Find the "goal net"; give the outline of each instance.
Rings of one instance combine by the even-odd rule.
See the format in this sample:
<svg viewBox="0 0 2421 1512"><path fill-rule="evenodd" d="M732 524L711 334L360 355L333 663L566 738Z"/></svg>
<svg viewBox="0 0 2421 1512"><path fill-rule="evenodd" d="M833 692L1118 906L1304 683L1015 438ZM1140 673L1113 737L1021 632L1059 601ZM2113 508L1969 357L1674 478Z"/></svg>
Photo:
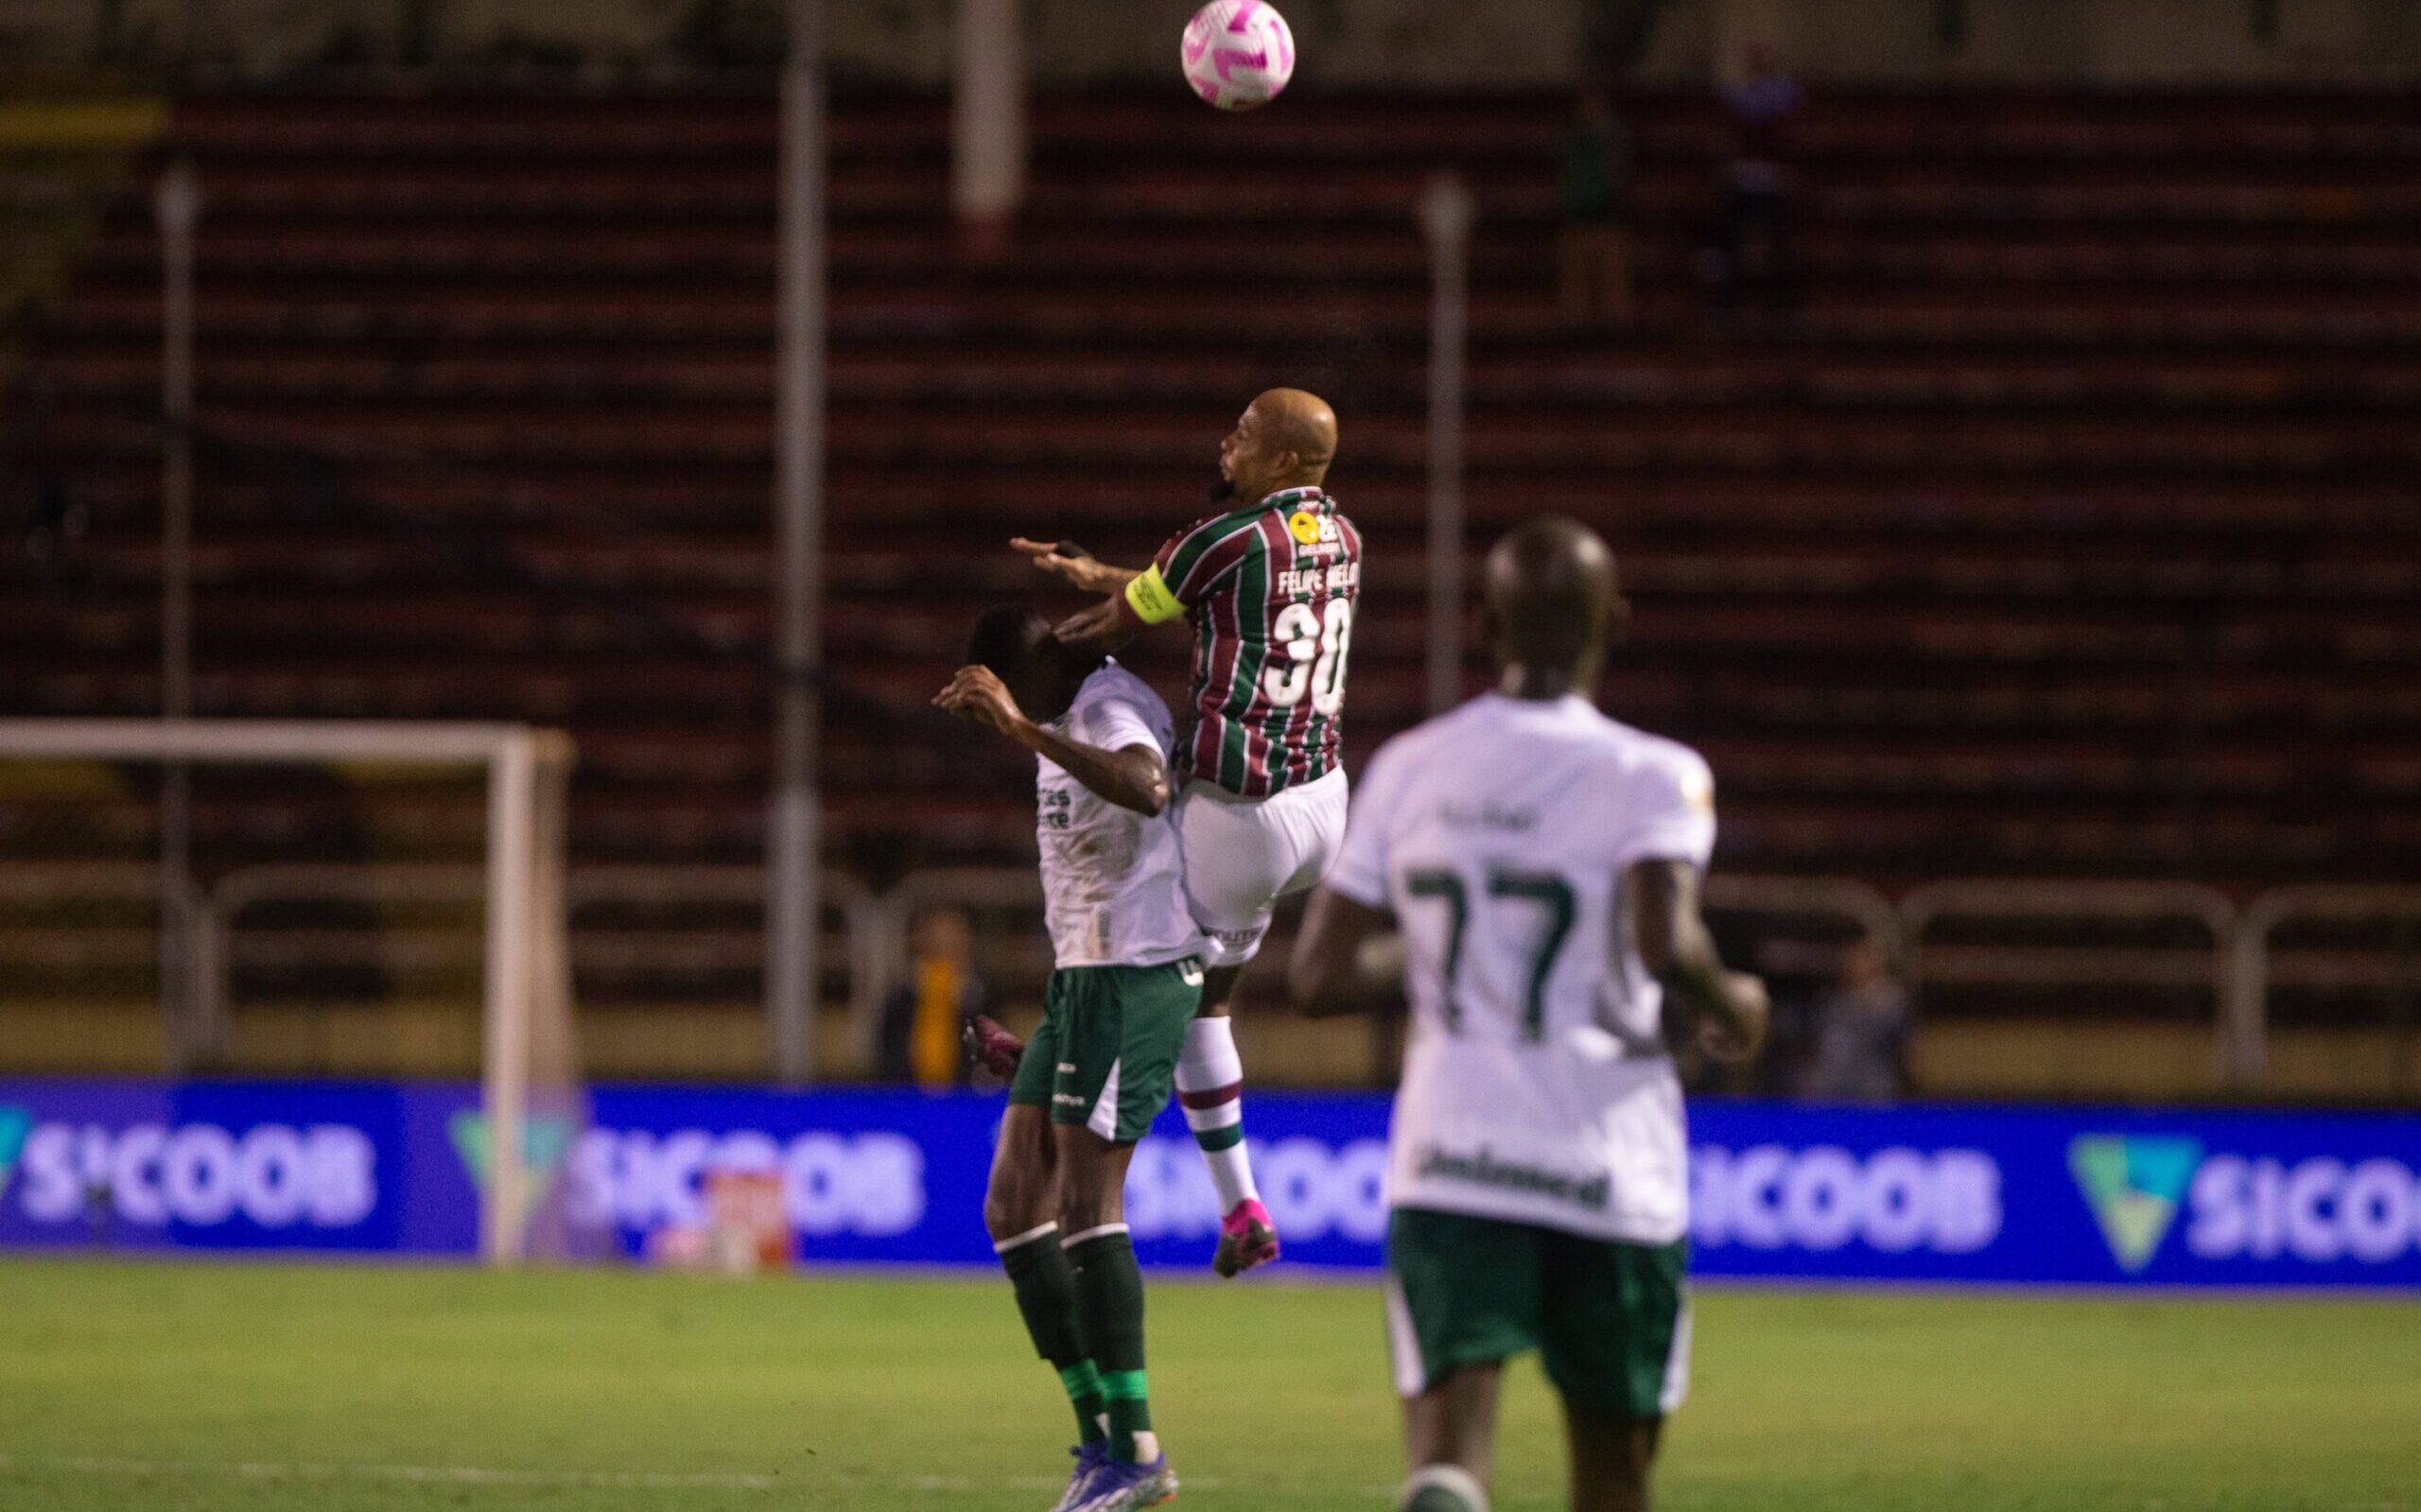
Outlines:
<svg viewBox="0 0 2421 1512"><path fill-rule="evenodd" d="M16 1043L0 1038L0 1061L23 1070L396 1076L478 1072L482 1109L454 1132L465 1162L481 1169L480 1248L491 1264L586 1253L594 1237L575 1232L561 1191L540 1175L588 1123L575 1028L565 890L566 799L573 744L560 732L506 724L331 721L0 720L0 973L14 983Z"/></svg>

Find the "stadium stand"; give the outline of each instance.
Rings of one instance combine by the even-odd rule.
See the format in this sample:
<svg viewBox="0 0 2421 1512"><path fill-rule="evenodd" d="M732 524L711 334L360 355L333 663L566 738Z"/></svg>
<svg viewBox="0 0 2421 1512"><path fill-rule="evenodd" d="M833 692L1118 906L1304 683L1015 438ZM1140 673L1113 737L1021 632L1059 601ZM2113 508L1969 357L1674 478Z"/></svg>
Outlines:
<svg viewBox="0 0 2421 1512"><path fill-rule="evenodd" d="M1718 322L1692 270L1709 226L1722 122L1710 103L1673 96L1634 100L1642 322L1618 337L1564 332L1554 318L1555 99L1307 100L1275 129L1158 96L1040 103L1030 206L1009 256L976 267L950 256L941 102L843 97L834 126L828 798L836 860L870 868L1013 860L1031 827L1017 762L955 738L924 710L979 606L1033 585L1001 546L1013 531L1075 536L1110 557L1140 557L1202 496L1218 434L1250 391L1281 379L1328 392L1346 423L1337 485L1372 543L1349 721L1355 756L1420 715L1425 261L1411 204L1427 174L1456 167L1477 186L1470 489L1476 544L1525 513L1567 510L1610 531L1638 612L1609 706L1704 748L1721 781L1727 870L1856 876L1893 891L1945 876L2188 878L2231 889L2412 876L2421 856L2421 115L2396 96L1820 95L1800 134L1805 308L1788 326ZM767 761L775 113L763 99L438 96L183 99L152 156L190 155L206 186L199 279L200 704L211 715L523 718L563 724L581 741L574 860L701 866L757 860ZM92 519L75 550L21 566L0 602L0 714L143 715L156 708L157 247L140 178L131 178L46 311L8 402L9 497L69 490ZM479 835L471 809L230 782L204 791L200 846L215 866L352 856L462 859ZM631 1007L754 1003L757 914L746 907L632 908L658 949L580 943L583 999ZM148 808L117 781L70 773L0 798L0 834L20 853L136 860L148 853ZM1165 647L1141 661L1172 688L1182 668Z"/></svg>

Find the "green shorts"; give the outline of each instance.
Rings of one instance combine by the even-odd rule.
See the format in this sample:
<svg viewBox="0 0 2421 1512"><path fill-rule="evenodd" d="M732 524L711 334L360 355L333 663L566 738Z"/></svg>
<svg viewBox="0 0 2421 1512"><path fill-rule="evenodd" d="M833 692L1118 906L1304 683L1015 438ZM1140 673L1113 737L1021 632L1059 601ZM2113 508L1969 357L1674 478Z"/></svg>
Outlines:
<svg viewBox="0 0 2421 1512"><path fill-rule="evenodd" d="M1686 1390L1689 1331L1686 1286L1687 1241L1653 1247L1586 1238L1547 1227L1424 1209L1399 1208L1392 1214L1387 1247L1386 1308L1397 1390L1407 1399L1420 1395L1455 1368L1496 1362L1537 1347L1550 1380L1567 1399L1625 1416L1655 1419L1678 1408Z"/></svg>
<svg viewBox="0 0 2421 1512"><path fill-rule="evenodd" d="M1009 1092L1010 1103L1048 1107L1053 1123L1086 1126L1106 1140L1122 1143L1139 1140L1171 1097L1176 1068L1190 1022L1198 1009L1204 976L1201 965L1191 959L1156 966L1089 966L1057 970L1047 980L1043 1021L1029 1040Z"/></svg>

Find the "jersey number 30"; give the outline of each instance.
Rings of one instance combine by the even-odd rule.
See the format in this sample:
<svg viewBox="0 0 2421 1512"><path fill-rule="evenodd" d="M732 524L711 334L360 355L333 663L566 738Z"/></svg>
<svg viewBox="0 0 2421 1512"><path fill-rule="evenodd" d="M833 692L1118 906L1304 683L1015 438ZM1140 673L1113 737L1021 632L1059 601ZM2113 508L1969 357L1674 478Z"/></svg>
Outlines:
<svg viewBox="0 0 2421 1512"><path fill-rule="evenodd" d="M1325 618L1310 603L1290 603L1280 614L1272 629L1271 642L1283 652L1282 659L1275 659L1263 678L1263 690L1270 703L1289 709L1300 704L1308 690L1315 711L1332 718L1341 710L1353 613L1353 601L1339 598L1327 601Z"/></svg>

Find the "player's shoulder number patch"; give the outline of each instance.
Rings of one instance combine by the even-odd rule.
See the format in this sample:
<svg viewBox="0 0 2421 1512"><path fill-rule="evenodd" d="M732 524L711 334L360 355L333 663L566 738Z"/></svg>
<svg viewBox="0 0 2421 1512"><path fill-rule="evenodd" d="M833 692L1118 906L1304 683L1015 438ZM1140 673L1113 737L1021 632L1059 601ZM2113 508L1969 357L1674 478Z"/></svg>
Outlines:
<svg viewBox="0 0 2421 1512"><path fill-rule="evenodd" d="M1690 808L1699 812L1712 813L1714 806L1714 791L1711 778L1702 772L1693 771L1684 776L1681 786L1683 798Z"/></svg>

